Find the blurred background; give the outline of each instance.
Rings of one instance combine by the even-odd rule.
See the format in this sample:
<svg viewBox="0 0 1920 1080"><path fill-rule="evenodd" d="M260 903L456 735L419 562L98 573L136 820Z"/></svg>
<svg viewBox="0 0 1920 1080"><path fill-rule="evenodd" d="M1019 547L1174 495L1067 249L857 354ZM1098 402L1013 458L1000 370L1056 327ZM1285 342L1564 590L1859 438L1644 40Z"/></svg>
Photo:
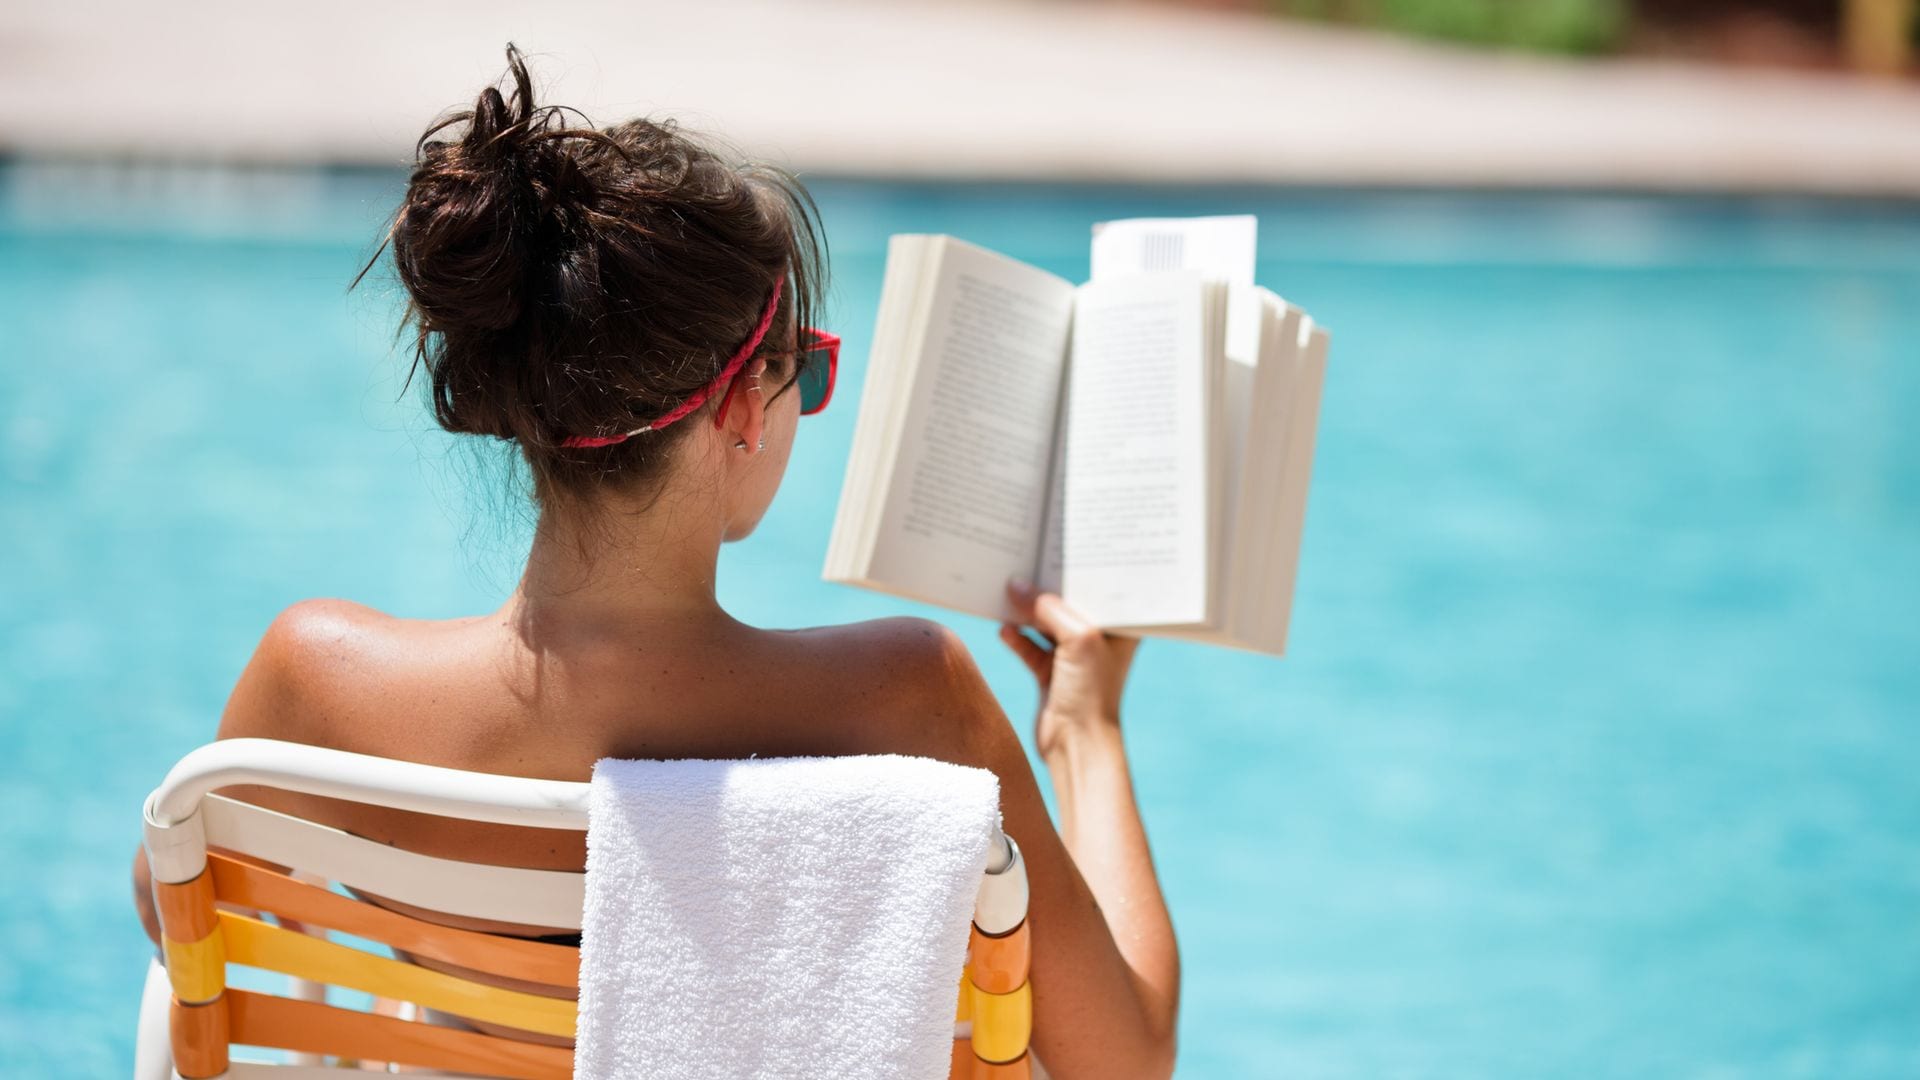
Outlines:
<svg viewBox="0 0 1920 1080"><path fill-rule="evenodd" d="M945 231L1079 279L1094 221L1140 215L1259 214L1259 281L1308 308L1334 331L1289 656L1279 661L1158 641L1142 649L1126 717L1138 788L1186 961L1181 1077L1920 1077L1920 98L1911 0L1289 0L1187 3L710 0L705 3L133 4L122 1L0 8L0 782L9 812L0 818L0 1074L124 1076L147 953L126 883L142 797L178 755L210 737L231 684L273 614L305 596L343 596L415 618L488 611L512 588L531 522L497 452L443 436L402 381L392 279L346 292L401 194L413 139L499 75L508 39L527 49L547 101L578 106L597 122L664 114L801 173L821 205L834 265L833 316L847 343L841 400L805 425L787 483L760 532L723 554L722 599L762 625L804 625L926 610L817 580L864 374L888 234ZM944 616L968 639L1024 735L1034 692L986 624Z"/></svg>

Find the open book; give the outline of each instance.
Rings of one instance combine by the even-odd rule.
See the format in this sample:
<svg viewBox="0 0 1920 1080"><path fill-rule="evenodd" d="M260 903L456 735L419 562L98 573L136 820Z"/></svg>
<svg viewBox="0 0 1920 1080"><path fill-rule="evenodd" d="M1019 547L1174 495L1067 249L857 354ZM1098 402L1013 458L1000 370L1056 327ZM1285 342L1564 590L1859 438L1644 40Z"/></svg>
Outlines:
<svg viewBox="0 0 1920 1080"><path fill-rule="evenodd" d="M1131 634L1179 637L1279 654L1286 640L1329 336L1301 311L1251 281L1251 250L1243 282L1188 267L1100 274L1083 286L948 235L895 235L891 240L868 372L824 577L995 619L1010 617L1002 588L1013 576L1056 590L1103 628Z"/></svg>

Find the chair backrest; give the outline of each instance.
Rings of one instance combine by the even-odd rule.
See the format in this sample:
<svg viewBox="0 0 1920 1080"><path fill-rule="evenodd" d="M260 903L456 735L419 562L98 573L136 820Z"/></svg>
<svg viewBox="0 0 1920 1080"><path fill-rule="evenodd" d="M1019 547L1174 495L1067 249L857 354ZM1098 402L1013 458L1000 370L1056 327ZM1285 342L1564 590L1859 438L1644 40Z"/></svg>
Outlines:
<svg viewBox="0 0 1920 1080"><path fill-rule="evenodd" d="M585 831L588 785L473 773L271 740L237 739L207 744L184 757L145 802L145 838L166 968L168 1038L175 1075L193 1080L222 1077L296 1080L333 1058L338 1062L382 1061L453 1074L538 1079L572 1077L573 1053L563 1047L337 1007L298 991L303 984L339 986L472 1020L550 1036L574 1035L576 1001L473 981L327 939L328 930L485 974L571 989L578 985L578 950L569 946L458 929L358 900L313 882L336 883L434 913L574 930L581 926L585 873L499 867L410 853L320 824L212 794L232 784L261 786L479 822ZM1026 876L1016 843L997 835L977 900L957 1005L952 1077L997 1079L1030 1076L1031 1011ZM281 996L227 986L230 963L291 976L297 993ZM290 1051L305 1064L285 1065L231 1059L232 1044ZM271 914L274 923L220 906ZM294 877L260 864L291 867Z"/></svg>

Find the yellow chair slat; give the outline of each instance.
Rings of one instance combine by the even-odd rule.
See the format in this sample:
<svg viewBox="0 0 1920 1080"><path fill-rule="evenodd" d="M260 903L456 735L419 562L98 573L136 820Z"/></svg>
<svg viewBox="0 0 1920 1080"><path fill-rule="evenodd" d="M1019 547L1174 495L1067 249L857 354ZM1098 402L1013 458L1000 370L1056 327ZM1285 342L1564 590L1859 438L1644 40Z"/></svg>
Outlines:
<svg viewBox="0 0 1920 1080"><path fill-rule="evenodd" d="M570 1037L576 1032L577 1002L485 985L269 925L256 919L224 911L219 914L228 961L405 1001L468 1018L545 1034Z"/></svg>
<svg viewBox="0 0 1920 1080"><path fill-rule="evenodd" d="M996 995L971 986L971 1007L973 1023L971 1041L975 1054L988 1063L1009 1063L1024 1054L1030 1041L1032 1025L1031 1002L1031 983L1026 983L1010 993Z"/></svg>
<svg viewBox="0 0 1920 1080"><path fill-rule="evenodd" d="M227 959L221 930L217 925L212 932L195 942L184 943L162 936L163 957L174 997L186 1004L200 1004L219 998L225 987L225 967Z"/></svg>

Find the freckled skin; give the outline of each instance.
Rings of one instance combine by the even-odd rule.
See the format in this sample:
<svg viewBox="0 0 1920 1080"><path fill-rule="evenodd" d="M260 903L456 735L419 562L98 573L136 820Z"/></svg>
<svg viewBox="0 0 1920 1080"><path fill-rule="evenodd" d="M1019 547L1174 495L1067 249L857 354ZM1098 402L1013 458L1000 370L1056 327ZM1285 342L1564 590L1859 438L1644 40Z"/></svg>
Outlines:
<svg viewBox="0 0 1920 1080"><path fill-rule="evenodd" d="M561 780L584 781L598 758L726 758L893 753L921 755L991 769L1000 777L1005 828L1019 840L1030 871L1036 1051L1057 1077L1163 1075L1171 1066L1172 1002L1154 999L1128 962L1046 810L1029 759L963 643L941 625L910 617L799 630L762 630L732 619L713 599L712 576L720 542L750 534L776 491L796 429L798 395L748 392L718 430L706 409L683 421L701 426L680 447L666 497L614 506L612 530L580 534L550 513L544 518L520 588L496 613L443 620L401 619L343 599L308 600L291 606L270 625L229 700L218 737L270 737L455 768ZM251 788L226 793L424 854L525 867L579 870L586 856L580 834L469 823ZM432 917L476 929L533 935L546 928ZM585 564L572 561L582 534L601 546ZM146 867L136 859L136 895L145 901ZM533 992L565 992L504 980Z"/></svg>

